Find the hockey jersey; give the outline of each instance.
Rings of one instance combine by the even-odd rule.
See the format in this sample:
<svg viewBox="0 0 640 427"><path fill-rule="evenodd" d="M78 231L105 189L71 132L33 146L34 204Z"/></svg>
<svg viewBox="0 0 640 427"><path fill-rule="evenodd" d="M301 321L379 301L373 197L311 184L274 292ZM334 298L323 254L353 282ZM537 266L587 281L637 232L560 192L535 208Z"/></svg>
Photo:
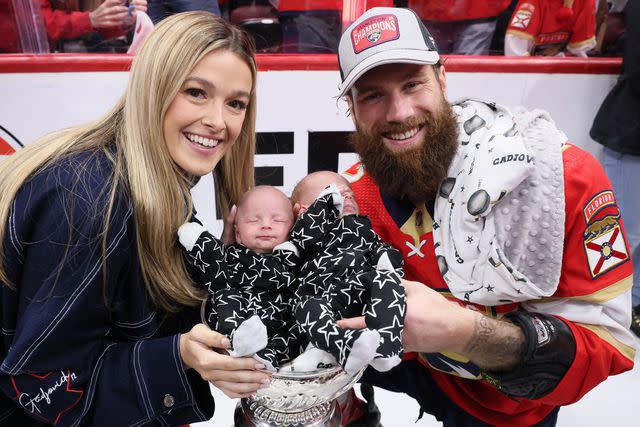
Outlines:
<svg viewBox="0 0 640 427"><path fill-rule="evenodd" d="M536 55L552 56L563 55L565 49L574 56L583 56L596 45L595 32L596 14L595 0L574 0L572 5L573 17L566 19L561 19L560 10L563 6L563 0L520 0L510 20L505 37L505 55L521 56Z"/></svg>
<svg viewBox="0 0 640 427"><path fill-rule="evenodd" d="M632 266L622 220L608 179L595 157L568 143L563 152L566 221L564 252L556 255L563 258L560 281L556 292L552 297L521 303L524 309L554 314L566 321L575 336L576 355L572 366L553 392L537 400L515 400L503 394L482 379L480 369L459 354L408 354L405 358L416 357L424 365L440 388L454 403L476 418L493 425L533 425L550 413L554 407L574 402L610 375L614 375L632 369L635 352L633 341L628 329L629 313L629 296L632 283ZM518 308L517 303L491 307L473 305L454 299L441 275L434 253L432 216L427 206L416 207L406 201L398 200L383 194L361 164L356 164L343 174L350 180L362 214L368 215L376 232L387 242L398 249L404 255L406 279L419 281L461 304L495 317Z"/></svg>

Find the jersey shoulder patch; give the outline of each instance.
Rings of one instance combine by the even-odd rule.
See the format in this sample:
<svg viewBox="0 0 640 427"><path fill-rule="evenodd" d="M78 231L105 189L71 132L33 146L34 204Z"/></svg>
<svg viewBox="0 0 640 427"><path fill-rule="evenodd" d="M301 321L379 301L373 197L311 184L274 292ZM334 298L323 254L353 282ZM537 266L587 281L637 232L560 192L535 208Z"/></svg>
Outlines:
<svg viewBox="0 0 640 427"><path fill-rule="evenodd" d="M360 180L365 174L364 167L360 161L350 167L345 171L341 175L351 184L352 184Z"/></svg>
<svg viewBox="0 0 640 427"><path fill-rule="evenodd" d="M535 6L531 3L525 2L520 5L513 15L510 24L510 27L523 30L527 29L531 21L532 16L535 10Z"/></svg>

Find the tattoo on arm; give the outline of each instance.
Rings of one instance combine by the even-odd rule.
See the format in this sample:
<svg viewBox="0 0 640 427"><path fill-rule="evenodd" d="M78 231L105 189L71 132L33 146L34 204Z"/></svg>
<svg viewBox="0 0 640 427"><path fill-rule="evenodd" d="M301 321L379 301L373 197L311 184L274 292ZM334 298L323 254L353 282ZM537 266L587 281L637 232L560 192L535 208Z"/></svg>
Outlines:
<svg viewBox="0 0 640 427"><path fill-rule="evenodd" d="M514 367L519 361L520 354L524 341L524 336L520 328L512 323L491 318L487 316L479 316L474 326L474 331L464 349L465 354L476 364L482 369L494 371L506 371Z"/></svg>
<svg viewBox="0 0 640 427"><path fill-rule="evenodd" d="M478 352L482 352L485 347L487 347L488 342L495 334L495 325L489 322L489 318L485 316L481 316L476 322L474 328L474 332L465 349L468 353L473 354Z"/></svg>

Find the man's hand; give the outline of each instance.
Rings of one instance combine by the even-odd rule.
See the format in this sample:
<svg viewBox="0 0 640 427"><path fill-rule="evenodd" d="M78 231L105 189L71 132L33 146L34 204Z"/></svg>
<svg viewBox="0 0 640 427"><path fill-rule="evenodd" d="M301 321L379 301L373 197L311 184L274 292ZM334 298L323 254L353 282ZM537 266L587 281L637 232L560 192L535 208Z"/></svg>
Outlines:
<svg viewBox="0 0 640 427"><path fill-rule="evenodd" d="M419 282L402 280L405 290L407 308L404 325L403 338L404 351L411 352L436 353L450 351L467 357L481 368L491 370L507 370L517 363L524 337L520 328L508 322L494 319L450 301L437 292ZM338 325L347 328L361 328L366 326L364 317L339 320Z"/></svg>
<svg viewBox="0 0 640 427"><path fill-rule="evenodd" d="M448 300L437 292L419 282L402 280L405 290L407 309L403 337L404 351L413 352L436 352L451 351L460 352L471 335L474 318L480 314L464 308L454 302Z"/></svg>
<svg viewBox="0 0 640 427"><path fill-rule="evenodd" d="M403 344L405 352L432 352L453 351L463 348L470 335L471 327L467 326L467 322L471 325L473 313L448 300L432 289L418 282L402 280L405 290L407 308L404 322L403 339ZM360 329L366 327L364 316L348 319L343 319L338 321L339 326L346 328Z"/></svg>

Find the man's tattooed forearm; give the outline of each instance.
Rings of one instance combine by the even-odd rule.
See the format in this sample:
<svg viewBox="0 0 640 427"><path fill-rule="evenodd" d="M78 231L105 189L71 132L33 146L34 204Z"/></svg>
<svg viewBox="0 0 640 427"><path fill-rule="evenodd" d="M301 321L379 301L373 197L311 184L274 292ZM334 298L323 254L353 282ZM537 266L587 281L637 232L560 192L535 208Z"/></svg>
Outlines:
<svg viewBox="0 0 640 427"><path fill-rule="evenodd" d="M490 346L491 338L495 336L496 328L495 322L491 319L485 316L481 316L476 322L474 326L474 332L465 349L466 352L470 354L481 353L485 351Z"/></svg>
<svg viewBox="0 0 640 427"><path fill-rule="evenodd" d="M474 331L472 336L464 349L465 353L479 366L484 369L501 370L505 370L510 368L517 364L521 348L523 344L523 337L518 327L510 323L501 321L485 316L481 316L477 320L474 326Z"/></svg>

